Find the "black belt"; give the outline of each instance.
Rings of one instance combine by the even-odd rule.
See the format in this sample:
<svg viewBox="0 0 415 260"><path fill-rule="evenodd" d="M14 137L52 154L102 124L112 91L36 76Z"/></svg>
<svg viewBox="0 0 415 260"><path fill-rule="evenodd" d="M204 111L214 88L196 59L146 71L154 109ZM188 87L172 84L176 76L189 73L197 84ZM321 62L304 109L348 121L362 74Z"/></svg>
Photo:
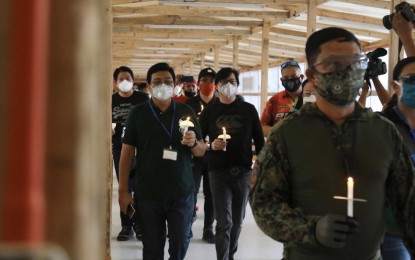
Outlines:
<svg viewBox="0 0 415 260"><path fill-rule="evenodd" d="M229 167L227 171L233 176L235 177L236 176L240 175L242 173L249 171L249 169L242 167Z"/></svg>

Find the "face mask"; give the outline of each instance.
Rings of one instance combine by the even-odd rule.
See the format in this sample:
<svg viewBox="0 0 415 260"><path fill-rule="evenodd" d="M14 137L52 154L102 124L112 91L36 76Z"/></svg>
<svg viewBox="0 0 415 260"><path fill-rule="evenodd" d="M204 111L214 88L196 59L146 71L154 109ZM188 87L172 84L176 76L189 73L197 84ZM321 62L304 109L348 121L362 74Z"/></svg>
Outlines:
<svg viewBox="0 0 415 260"><path fill-rule="evenodd" d="M402 91L401 102L407 106L411 108L415 108L415 84L411 84L407 83L404 82L402 85L403 90Z"/></svg>
<svg viewBox="0 0 415 260"><path fill-rule="evenodd" d="M173 87L170 86L163 83L163 84L158 85L153 87L153 97L161 101L165 101L172 97L173 95Z"/></svg>
<svg viewBox="0 0 415 260"><path fill-rule="evenodd" d="M123 92L128 92L132 89L133 85L133 82L126 80L122 80L124 81L119 82L117 85L119 89Z"/></svg>
<svg viewBox="0 0 415 260"><path fill-rule="evenodd" d="M215 84L213 83L201 83L199 87L200 88L200 92L204 95L206 96L210 96L214 92L215 88Z"/></svg>
<svg viewBox="0 0 415 260"><path fill-rule="evenodd" d="M300 88L302 81L301 83L301 78L293 78L291 79L281 80L283 87L287 90L285 91L291 92L295 92Z"/></svg>
<svg viewBox="0 0 415 260"><path fill-rule="evenodd" d="M184 91L185 96L190 98L196 96L197 93L195 92Z"/></svg>
<svg viewBox="0 0 415 260"><path fill-rule="evenodd" d="M220 93L226 97L229 98L236 95L236 93L237 87L229 83L226 84L218 88L219 93Z"/></svg>
<svg viewBox="0 0 415 260"><path fill-rule="evenodd" d="M306 103L312 103L316 102L316 96L314 95L311 95L303 97L303 101L304 105Z"/></svg>
<svg viewBox="0 0 415 260"><path fill-rule="evenodd" d="M173 94L174 96L178 96L182 89L182 85L177 85L174 87Z"/></svg>
<svg viewBox="0 0 415 260"><path fill-rule="evenodd" d="M316 90L324 99L330 103L340 107L347 107L357 98L358 92L362 85L364 80L365 70L356 70L348 69L343 71L321 74L315 71L315 75L319 82Z"/></svg>

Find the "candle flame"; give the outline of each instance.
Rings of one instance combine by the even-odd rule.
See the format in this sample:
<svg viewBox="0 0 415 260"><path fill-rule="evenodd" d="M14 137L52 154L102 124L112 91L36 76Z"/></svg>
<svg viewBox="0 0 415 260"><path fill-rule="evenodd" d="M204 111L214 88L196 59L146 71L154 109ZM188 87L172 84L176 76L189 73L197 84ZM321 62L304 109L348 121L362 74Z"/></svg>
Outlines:
<svg viewBox="0 0 415 260"><path fill-rule="evenodd" d="M348 177L348 182L352 182L353 184L353 178L352 177Z"/></svg>
<svg viewBox="0 0 415 260"><path fill-rule="evenodd" d="M187 117L187 121L191 120L190 119L190 117Z"/></svg>
<svg viewBox="0 0 415 260"><path fill-rule="evenodd" d="M222 127L223 130L225 130L225 127Z"/></svg>

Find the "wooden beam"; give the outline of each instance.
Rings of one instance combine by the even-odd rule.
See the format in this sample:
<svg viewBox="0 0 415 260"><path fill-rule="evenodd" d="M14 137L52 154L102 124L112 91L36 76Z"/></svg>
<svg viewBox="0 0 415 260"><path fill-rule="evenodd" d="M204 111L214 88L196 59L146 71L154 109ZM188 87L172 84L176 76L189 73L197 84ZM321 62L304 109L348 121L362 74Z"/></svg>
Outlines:
<svg viewBox="0 0 415 260"><path fill-rule="evenodd" d="M214 70L217 72L219 69L219 47L220 46L216 45L214 47Z"/></svg>
<svg viewBox="0 0 415 260"><path fill-rule="evenodd" d="M200 56L200 65L202 69L205 68L205 53L201 53Z"/></svg>
<svg viewBox="0 0 415 260"><path fill-rule="evenodd" d="M338 2L342 2L354 4L358 5L374 7L376 8L389 9L391 8L390 3L390 1L369 0L337 0Z"/></svg>
<svg viewBox="0 0 415 260"><path fill-rule="evenodd" d="M238 26L245 27L260 26L262 23L262 21L248 20L234 20L222 19L211 17L207 19L199 17L182 17L178 15L167 15L165 16L160 16L138 17L132 17L134 18L126 17L117 17L113 18L113 23L124 24L146 24L169 25L189 25L222 26Z"/></svg>
<svg viewBox="0 0 415 260"><path fill-rule="evenodd" d="M320 9L318 10L317 10L315 15L318 16L337 19L341 19L341 20L357 22L365 24L370 24L374 25L383 26L382 19L382 17L374 18L375 17L365 16L351 13L343 12Z"/></svg>
<svg viewBox="0 0 415 260"><path fill-rule="evenodd" d="M175 15L179 14L183 17L188 16L192 17L200 15L203 15L203 17L244 17L261 18L266 17L275 18L279 17L284 18L288 18L289 12L285 10L257 10L241 9L237 10L221 8L217 7L197 6L178 6L160 5L158 6L132 7L113 7L113 13L114 17L118 17L124 15L129 15L138 14L136 15L150 14L152 13L160 15Z"/></svg>
<svg viewBox="0 0 415 260"><path fill-rule="evenodd" d="M309 0L308 8L307 13L307 38L313 33L316 31L316 16L317 4L317 0Z"/></svg>
<svg viewBox="0 0 415 260"><path fill-rule="evenodd" d="M111 2L112 6L116 6L129 5L133 4L134 7L144 6L155 5L159 5L159 1L150 0L146 1L130 0L111 0Z"/></svg>
<svg viewBox="0 0 415 260"><path fill-rule="evenodd" d="M138 26L138 25L134 25L130 27L131 31L135 32L139 35L142 33L162 33L173 34L173 36L176 34L180 33L192 35L192 34L213 35L250 35L252 30L248 29L231 29L227 28L223 30L213 29L200 29L180 28L176 28L178 29L172 28L144 28Z"/></svg>
<svg viewBox="0 0 415 260"><path fill-rule="evenodd" d="M270 24L269 20L265 19L264 20L263 24L262 37L263 41L262 46L261 67L261 94L260 109L261 113L264 110L266 103L268 99L268 76L269 54L269 40Z"/></svg>
<svg viewBox="0 0 415 260"><path fill-rule="evenodd" d="M126 48L133 47L150 47L165 48L169 47L174 48L202 48L206 49L211 48L216 44L195 43L181 42L173 42L169 43L163 42L158 42L142 41L138 40L134 42L131 42L113 41L113 44L114 48L119 47L128 47Z"/></svg>
<svg viewBox="0 0 415 260"><path fill-rule="evenodd" d="M270 30L270 32L275 33L289 35L300 37L307 38L307 33L302 31L286 29L282 28L275 27L271 27Z"/></svg>
<svg viewBox="0 0 415 260"><path fill-rule="evenodd" d="M236 36L234 36L233 39L233 68L237 70L238 70L238 52L239 42L239 38Z"/></svg>

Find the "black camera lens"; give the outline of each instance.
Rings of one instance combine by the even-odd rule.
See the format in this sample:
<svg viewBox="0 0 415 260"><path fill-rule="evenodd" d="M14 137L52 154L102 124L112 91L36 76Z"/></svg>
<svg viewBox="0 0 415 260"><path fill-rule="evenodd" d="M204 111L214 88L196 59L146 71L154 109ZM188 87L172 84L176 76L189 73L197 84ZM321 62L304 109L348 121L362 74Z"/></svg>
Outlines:
<svg viewBox="0 0 415 260"><path fill-rule="evenodd" d="M384 16L382 20L383 24L386 29L391 30L392 28L392 21L394 14L393 12L392 14Z"/></svg>

